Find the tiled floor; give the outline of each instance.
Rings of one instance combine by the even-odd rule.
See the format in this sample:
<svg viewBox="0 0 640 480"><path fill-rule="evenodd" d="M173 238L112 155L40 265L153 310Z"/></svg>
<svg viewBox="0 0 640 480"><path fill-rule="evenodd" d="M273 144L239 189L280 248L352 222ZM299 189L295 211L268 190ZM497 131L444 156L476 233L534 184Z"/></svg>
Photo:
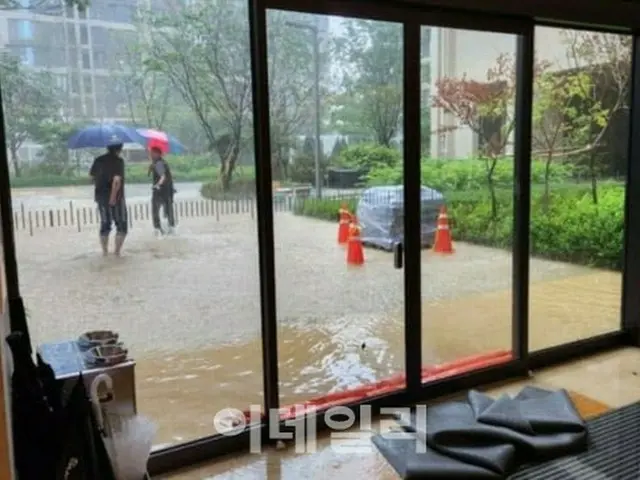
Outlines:
<svg viewBox="0 0 640 480"><path fill-rule="evenodd" d="M293 449L269 450L261 454L244 455L218 460L210 465L205 465L188 471L178 472L157 478L168 480L245 479L299 480L308 479L318 480L345 478L379 480L394 480L399 478L371 444L365 451L349 452L347 443L324 436L318 442L316 453L296 454ZM581 411L596 414L607 407L615 408L640 400L640 349L625 349L596 356L559 367L537 372L529 380L488 388L487 392L493 395L505 392L516 392L526 384L549 388L564 388L576 393L585 406Z"/></svg>

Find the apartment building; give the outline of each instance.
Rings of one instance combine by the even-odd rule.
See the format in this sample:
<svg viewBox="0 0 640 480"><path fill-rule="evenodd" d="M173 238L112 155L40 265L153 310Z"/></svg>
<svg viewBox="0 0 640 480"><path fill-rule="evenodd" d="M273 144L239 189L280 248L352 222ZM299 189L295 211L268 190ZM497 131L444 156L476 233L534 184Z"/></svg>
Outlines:
<svg viewBox="0 0 640 480"><path fill-rule="evenodd" d="M121 121L127 119L127 97L121 83L114 76L122 61L125 47L136 34L135 17L140 8L151 8L158 12L171 7L168 0L92 0L90 7L82 11L74 7L67 7L64 0L53 0L31 4L27 0L23 0L22 9L11 9L0 11L0 47L11 52L30 68L46 70L54 75L58 86L65 96L65 115L70 119L84 118L96 121ZM26 143L20 151L21 158L26 164L34 161L39 149L38 145Z"/></svg>
<svg viewBox="0 0 640 480"><path fill-rule="evenodd" d="M503 54L516 55L516 36L511 34L496 33L446 28L432 28L430 42L431 87L440 78L460 78L464 76L472 80L487 81L487 70L494 66L497 58ZM431 108L431 156L435 158L465 158L477 154L479 145L478 135L467 127L458 125L456 119L439 108ZM565 46L559 29L549 28L539 28L540 34L536 35L536 55L538 59L547 61L560 71L569 67Z"/></svg>
<svg viewBox="0 0 640 480"><path fill-rule="evenodd" d="M0 10L0 47L14 53L27 67L46 70L54 75L58 86L65 94L65 114L69 119L79 118L97 121L124 121L128 119L129 107L123 85L115 76L121 69L126 47L138 33L134 24L137 13L142 9L159 13L171 11L183 4L185 0L92 0L86 10L80 11L76 8L66 6L64 0L37 1L32 5L29 0L22 0L21 9ZM322 49L329 35L329 16L293 14L294 20L314 26L318 32L318 40ZM32 163L36 158L40 146L27 142L19 153L24 163Z"/></svg>

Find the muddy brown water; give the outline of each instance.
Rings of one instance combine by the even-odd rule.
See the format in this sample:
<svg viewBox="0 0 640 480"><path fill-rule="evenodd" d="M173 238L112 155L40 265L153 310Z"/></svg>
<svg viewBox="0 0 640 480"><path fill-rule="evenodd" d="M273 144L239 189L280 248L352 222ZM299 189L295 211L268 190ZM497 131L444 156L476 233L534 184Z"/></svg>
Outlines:
<svg viewBox="0 0 640 480"><path fill-rule="evenodd" d="M117 329L135 359L139 410L155 419L160 427L155 443L164 444L185 441L214 433L213 417L221 409L262 403L262 383L258 251L255 221L248 215L228 215L219 221L209 218L185 219L174 238L155 239L149 230L135 225L126 244L123 258L102 258L98 253L97 234L62 229L38 232L32 237L18 233L17 240L22 292L28 310L35 343L74 338L86 330L101 328ZM343 249L336 245L336 225L282 213L275 216L276 280L278 321L280 397L283 405L372 381L402 371L404 362L403 272L393 268L391 254L367 249L364 268L347 268ZM429 364L511 347L511 254L507 252L459 243L453 256L443 258L426 251L422 259L423 329L423 363ZM620 275L561 263L533 259L531 263L531 348L538 349L614 330L619 327Z"/></svg>

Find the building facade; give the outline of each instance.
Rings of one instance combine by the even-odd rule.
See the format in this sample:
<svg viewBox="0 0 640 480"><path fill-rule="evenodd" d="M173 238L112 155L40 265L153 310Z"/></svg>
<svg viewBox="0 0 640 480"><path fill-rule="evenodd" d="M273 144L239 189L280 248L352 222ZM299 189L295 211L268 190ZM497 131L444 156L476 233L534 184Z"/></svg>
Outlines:
<svg viewBox="0 0 640 480"><path fill-rule="evenodd" d="M0 47L20 58L25 66L50 72L63 95L65 117L70 120L85 119L92 121L122 121L128 119L127 95L123 88L123 83L115 76L122 68L124 49L137 33L134 23L137 13L143 8L150 8L157 12L172 8L169 0L93 0L86 10L66 6L64 0L52 0L46 3L28 4L29 0L23 0L22 9L12 9L0 11ZM26 142L20 150L21 160L28 165L37 158L38 145Z"/></svg>
<svg viewBox="0 0 640 480"><path fill-rule="evenodd" d="M51 0L47 3L29 4L29 0L23 0L22 9L0 10L0 47L18 57L29 68L45 70L53 74L59 89L64 95L65 117L71 120L83 119L99 122L121 122L130 120L128 97L123 82L118 80L117 74L130 66L125 65L126 47L139 35L136 16L145 10L157 13L169 12L181 7L183 0L92 0L88 8L81 11L74 7L67 7L64 0ZM320 49L326 48L329 31L330 16L291 14L292 19L311 25L317 29ZM26 141L19 153L23 163L30 164L36 161L40 146ZM321 65L323 77L327 66Z"/></svg>
<svg viewBox="0 0 640 480"><path fill-rule="evenodd" d="M516 36L511 34L496 33L446 28L431 28L431 32L429 61L431 70L430 84L432 89L440 78L465 78L482 82L487 80L487 70L493 66L500 55L512 55L515 59L516 49ZM440 108L431 108L430 116L431 122L431 140L430 153L433 158L465 158L477 155L479 144L478 135L469 128L458 124L454 117ZM553 69L562 70L569 68L566 50L560 29L540 27L537 31L535 48L537 58L551 63Z"/></svg>

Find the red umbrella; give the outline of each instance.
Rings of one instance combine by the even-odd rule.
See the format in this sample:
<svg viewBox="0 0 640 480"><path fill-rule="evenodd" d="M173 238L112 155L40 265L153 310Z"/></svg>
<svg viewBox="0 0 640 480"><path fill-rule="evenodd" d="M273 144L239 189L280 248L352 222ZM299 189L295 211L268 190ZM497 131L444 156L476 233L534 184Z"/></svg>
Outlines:
<svg viewBox="0 0 640 480"><path fill-rule="evenodd" d="M138 133L147 140L147 148L159 148L164 153L172 153L177 154L184 153L185 149L183 145L174 137L162 131L151 129L137 129Z"/></svg>

